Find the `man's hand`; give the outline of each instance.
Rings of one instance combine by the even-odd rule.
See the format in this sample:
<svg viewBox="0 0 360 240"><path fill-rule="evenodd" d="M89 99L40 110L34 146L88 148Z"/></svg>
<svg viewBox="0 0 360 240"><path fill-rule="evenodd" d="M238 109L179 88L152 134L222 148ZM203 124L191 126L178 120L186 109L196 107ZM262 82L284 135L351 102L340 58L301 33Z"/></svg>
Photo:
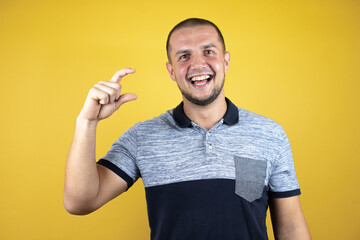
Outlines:
<svg viewBox="0 0 360 240"><path fill-rule="evenodd" d="M123 103L137 99L136 95L129 93L121 94L121 85L119 84L122 78L128 74L132 74L136 70L127 68L116 72L109 82L102 81L96 84L90 91L87 97L83 108L77 120L73 142L69 151L66 164L64 196L64 205L68 212L75 214L87 214L94 211L107 202L119 195L127 189L127 183L123 179L118 177L114 172L106 168L96 164L95 154L96 142L96 129L98 121L106 118L113 114Z"/></svg>
<svg viewBox="0 0 360 240"><path fill-rule="evenodd" d="M135 73L135 69L126 68L116 72L110 81L100 81L90 90L85 102L84 106L79 116L86 120L91 121L97 122L110 116L124 103L137 99L137 95L130 93L121 94L121 87L120 82L123 77L129 74Z"/></svg>

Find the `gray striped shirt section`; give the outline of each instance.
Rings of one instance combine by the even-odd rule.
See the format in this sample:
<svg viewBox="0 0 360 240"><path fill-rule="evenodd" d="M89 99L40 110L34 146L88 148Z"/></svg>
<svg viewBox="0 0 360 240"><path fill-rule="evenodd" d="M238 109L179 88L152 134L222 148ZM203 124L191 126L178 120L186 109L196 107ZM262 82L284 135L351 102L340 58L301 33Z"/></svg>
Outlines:
<svg viewBox="0 0 360 240"><path fill-rule="evenodd" d="M231 126L224 123L223 119L208 131L195 123L191 123L192 127L181 127L177 125L173 117L173 109L163 114L150 120L138 123L124 133L112 146L104 158L115 165L135 181L141 176L145 187L149 187L194 180L207 179L230 179L235 180L239 171L236 166L246 169L246 160L243 166L236 163L237 159L244 159L249 161L249 166L254 166L253 161L266 161L263 178L257 174L246 172L250 181L260 181L273 192L284 192L299 189L298 183L295 172L290 143L282 127L271 119L262 116L243 109L237 108L239 116L239 122ZM255 162L255 166L260 165Z"/></svg>

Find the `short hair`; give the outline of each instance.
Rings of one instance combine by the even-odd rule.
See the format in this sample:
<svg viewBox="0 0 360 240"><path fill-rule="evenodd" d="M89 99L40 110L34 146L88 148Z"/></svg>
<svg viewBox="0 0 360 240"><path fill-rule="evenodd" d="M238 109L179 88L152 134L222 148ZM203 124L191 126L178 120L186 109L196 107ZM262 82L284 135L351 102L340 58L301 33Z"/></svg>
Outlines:
<svg viewBox="0 0 360 240"><path fill-rule="evenodd" d="M207 25L214 27L214 28L218 34L219 38L220 41L222 45L223 51L225 54L225 42L222 34L218 27L212 22L208 20L204 19L196 18L189 18L179 23L172 29L168 35L166 44L166 48L168 60L171 64L170 49L170 39L173 32L179 29L187 27L194 27L198 26Z"/></svg>

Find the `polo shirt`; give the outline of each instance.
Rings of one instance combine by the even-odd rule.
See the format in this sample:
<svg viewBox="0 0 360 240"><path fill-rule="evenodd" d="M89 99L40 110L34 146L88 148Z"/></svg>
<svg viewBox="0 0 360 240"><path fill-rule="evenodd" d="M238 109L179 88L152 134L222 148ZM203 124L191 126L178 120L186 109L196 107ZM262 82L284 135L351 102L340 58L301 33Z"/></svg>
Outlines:
<svg viewBox="0 0 360 240"><path fill-rule="evenodd" d="M223 118L209 130L202 127L193 122L185 115L182 103L175 108L150 120L137 123L123 134L112 146L105 156L97 162L108 168L127 182L129 188L141 176L145 189L149 222L152 240L196 240L268 239L266 227L266 214L269 200L274 197L290 197L300 194L300 188L296 177L290 144L282 127L270 119L237 107L226 97L227 111Z"/></svg>

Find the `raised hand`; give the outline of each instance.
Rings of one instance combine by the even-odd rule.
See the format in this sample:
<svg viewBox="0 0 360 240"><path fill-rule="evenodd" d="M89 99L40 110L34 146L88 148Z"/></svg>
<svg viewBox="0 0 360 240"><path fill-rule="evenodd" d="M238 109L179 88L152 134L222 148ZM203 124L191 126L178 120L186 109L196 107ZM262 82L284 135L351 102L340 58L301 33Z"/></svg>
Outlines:
<svg viewBox="0 0 360 240"><path fill-rule="evenodd" d="M81 117L89 121L98 121L106 118L112 115L123 104L129 101L136 100L137 96L131 93L127 93L121 94L121 87L120 82L123 77L129 74L135 73L135 69L126 68L116 72L110 81L101 81L96 84L93 88L91 88L87 97L83 108L80 114Z"/></svg>

